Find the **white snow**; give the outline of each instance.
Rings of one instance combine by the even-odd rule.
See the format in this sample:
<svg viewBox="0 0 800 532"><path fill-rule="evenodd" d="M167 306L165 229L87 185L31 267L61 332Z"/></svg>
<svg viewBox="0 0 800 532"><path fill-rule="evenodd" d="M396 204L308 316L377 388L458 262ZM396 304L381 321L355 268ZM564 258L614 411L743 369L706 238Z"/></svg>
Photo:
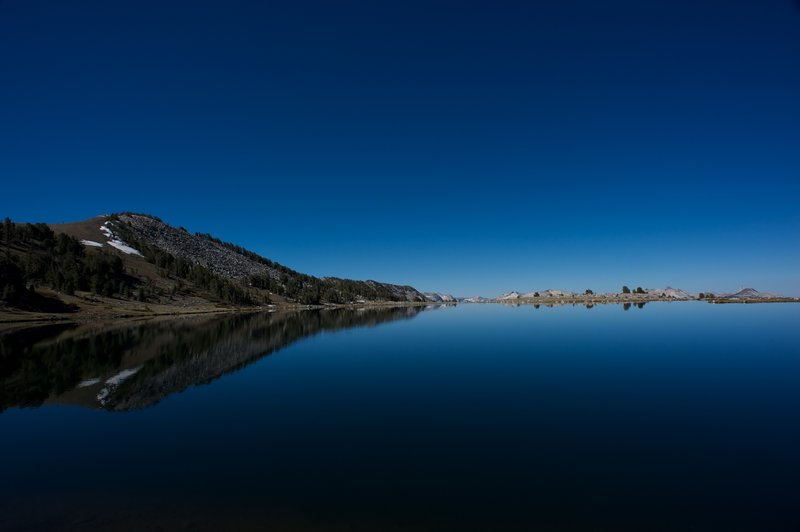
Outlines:
<svg viewBox="0 0 800 532"><path fill-rule="evenodd" d="M88 240L80 240L83 245L94 247L101 247L104 245L102 244L94 241Z"/></svg>
<svg viewBox="0 0 800 532"><path fill-rule="evenodd" d="M126 254L133 255L143 256L142 253L137 250L115 236L113 232L108 225L109 221L100 226L100 231L109 239L107 243L111 246Z"/></svg>
<svg viewBox="0 0 800 532"><path fill-rule="evenodd" d="M133 255L143 256L139 251L131 247L124 242L118 239L113 239L108 241L108 244L113 247L124 253L129 254L135 254Z"/></svg>

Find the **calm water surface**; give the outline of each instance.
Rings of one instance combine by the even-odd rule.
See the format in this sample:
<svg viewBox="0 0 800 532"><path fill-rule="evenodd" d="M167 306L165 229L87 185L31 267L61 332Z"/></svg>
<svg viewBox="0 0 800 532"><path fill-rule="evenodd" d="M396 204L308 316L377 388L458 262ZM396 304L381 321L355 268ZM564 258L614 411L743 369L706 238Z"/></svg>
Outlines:
<svg viewBox="0 0 800 532"><path fill-rule="evenodd" d="M96 529L421 530L800 530L800 304L716 305L693 303L651 303L640 309L617 306L539 308L474 305L423 310L411 308L205 317L118 325L110 330L58 325L0 335L0 530Z"/></svg>

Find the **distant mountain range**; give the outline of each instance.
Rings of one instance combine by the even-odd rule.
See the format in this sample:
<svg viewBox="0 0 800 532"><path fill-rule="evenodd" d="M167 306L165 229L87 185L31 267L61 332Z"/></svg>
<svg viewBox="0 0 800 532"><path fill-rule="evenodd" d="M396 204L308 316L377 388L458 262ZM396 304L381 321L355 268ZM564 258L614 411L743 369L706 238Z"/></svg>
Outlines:
<svg viewBox="0 0 800 532"><path fill-rule="evenodd" d="M491 299L480 296L473 296L460 298L459 297L458 301L464 303L488 303L492 301Z"/></svg>
<svg viewBox="0 0 800 532"><path fill-rule="evenodd" d="M478 297L459 299L463 302L507 302L533 300L570 300L591 298L601 300L605 299L614 300L624 298L637 299L684 300L695 300L706 299L723 301L727 300L736 301L788 299L793 299L779 294L760 292L752 288L744 288L737 292L716 294L709 292L692 294L680 289L667 286L663 288L655 288L639 289L625 293L578 293L565 290L548 289L523 293L516 291L507 292L493 298L482 298Z"/></svg>

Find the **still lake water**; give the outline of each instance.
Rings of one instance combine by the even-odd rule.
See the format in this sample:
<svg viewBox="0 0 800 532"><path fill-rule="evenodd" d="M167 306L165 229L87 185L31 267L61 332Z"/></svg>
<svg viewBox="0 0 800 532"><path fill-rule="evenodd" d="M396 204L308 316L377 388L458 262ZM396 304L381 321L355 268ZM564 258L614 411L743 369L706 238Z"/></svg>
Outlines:
<svg viewBox="0 0 800 532"><path fill-rule="evenodd" d="M425 309L411 308L201 317L130 324L104 330L58 325L0 336L0 530L99 529L420 530L800 530L800 304L721 305L658 302L626 310L619 305L542 308L477 305Z"/></svg>

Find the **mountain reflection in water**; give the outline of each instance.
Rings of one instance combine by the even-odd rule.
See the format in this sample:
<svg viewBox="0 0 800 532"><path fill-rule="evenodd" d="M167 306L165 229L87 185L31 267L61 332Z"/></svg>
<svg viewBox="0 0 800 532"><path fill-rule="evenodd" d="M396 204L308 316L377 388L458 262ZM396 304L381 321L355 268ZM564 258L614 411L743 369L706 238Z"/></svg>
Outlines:
<svg viewBox="0 0 800 532"><path fill-rule="evenodd" d="M101 329L95 325L53 324L0 334L0 411L13 407L30 407L50 403L67 403L118 411L147 408L171 394L183 391L193 385L208 383L222 375L236 371L303 338L323 332L378 324L413 318L422 311L438 306L405 306L385 308L332 309L246 314L222 314L118 323Z"/></svg>

